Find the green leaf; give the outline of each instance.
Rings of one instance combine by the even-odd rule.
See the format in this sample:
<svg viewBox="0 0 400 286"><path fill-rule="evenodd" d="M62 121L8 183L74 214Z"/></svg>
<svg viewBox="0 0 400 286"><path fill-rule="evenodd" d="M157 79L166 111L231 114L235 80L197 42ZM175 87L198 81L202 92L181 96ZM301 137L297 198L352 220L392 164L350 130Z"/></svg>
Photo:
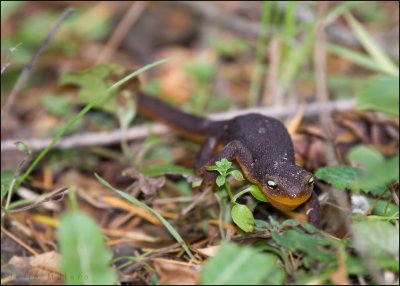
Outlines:
<svg viewBox="0 0 400 286"><path fill-rule="evenodd" d="M219 175L216 179L216 183L218 187L220 187L225 184L226 179L225 176L221 175Z"/></svg>
<svg viewBox="0 0 400 286"><path fill-rule="evenodd" d="M397 228L388 222L382 221L362 221L354 224L353 229L355 247L359 250L372 258L382 267L394 267L396 272L398 269L399 241L399 233Z"/></svg>
<svg viewBox="0 0 400 286"><path fill-rule="evenodd" d="M232 163L226 159L225 158L221 160L216 162L215 164L219 169L221 171L224 173L227 173L230 168L232 167Z"/></svg>
<svg viewBox="0 0 400 286"><path fill-rule="evenodd" d="M362 173L360 169L348 166L341 165L343 166L334 166L324 167L320 168L316 171L315 176L317 179L322 180L328 183L333 185L336 189L354 189L354 184L356 180L360 177Z"/></svg>
<svg viewBox="0 0 400 286"><path fill-rule="evenodd" d="M278 259L273 255L260 253L253 248L247 246L241 247L228 242L223 242L220 247L216 255L210 259L202 269L200 283L202 285L264 285L266 284L279 285L283 283L285 275L283 270L278 265Z"/></svg>
<svg viewBox="0 0 400 286"><path fill-rule="evenodd" d="M385 159L384 157L378 150L367 145L359 145L350 149L346 156L347 160L348 160L352 162L358 163L358 165L368 172L369 171L376 167L376 165L383 163Z"/></svg>
<svg viewBox="0 0 400 286"><path fill-rule="evenodd" d="M281 224L281 228L288 227L288 226L293 228L294 227L298 226L302 226L305 231L311 234L313 234L317 232L317 228L310 224L305 222L301 222L295 219L287 219Z"/></svg>
<svg viewBox="0 0 400 286"><path fill-rule="evenodd" d="M105 241L95 222L85 214L75 212L62 215L59 231L60 250L61 254L60 268L65 278L65 284L70 285L111 285L116 283L116 277L109 264L112 257L111 251L105 247Z"/></svg>
<svg viewBox="0 0 400 286"><path fill-rule="evenodd" d="M232 207L231 214L232 218L236 225L238 225L243 231L248 232L252 232L255 224L253 215L249 208L246 205L236 204Z"/></svg>
<svg viewBox="0 0 400 286"><path fill-rule="evenodd" d="M229 172L229 175L233 176L236 180L240 181L244 180L244 178L242 172L238 170L231 170L233 171Z"/></svg>
<svg viewBox="0 0 400 286"><path fill-rule="evenodd" d="M11 183L14 178L15 174L15 171L13 170L2 170L1 173L1 199L3 199L6 194L10 191L10 187Z"/></svg>
<svg viewBox="0 0 400 286"><path fill-rule="evenodd" d="M385 113L394 116L399 117L399 81L398 77L389 76L385 75L379 75L370 78L365 82L360 91L357 95L357 104L358 108L363 109L369 109Z"/></svg>
<svg viewBox="0 0 400 286"><path fill-rule="evenodd" d="M119 120L119 123L122 129L123 130L127 130L130 124L135 117L136 113L136 104L133 97L132 92L133 91L129 91L125 90L119 95L121 101L121 99L122 99L124 103L122 104L118 104L117 107L117 116Z"/></svg>
<svg viewBox="0 0 400 286"><path fill-rule="evenodd" d="M208 166L205 168L209 171L218 171L220 174L221 172L219 172L219 168L220 169L219 167L215 165L210 165L212 166Z"/></svg>
<svg viewBox="0 0 400 286"><path fill-rule="evenodd" d="M197 82L202 83L208 83L213 77L215 73L215 68L213 65L197 60L198 61L193 61L186 63L184 67L186 72L192 76Z"/></svg>
<svg viewBox="0 0 400 286"><path fill-rule="evenodd" d="M59 82L63 85L70 84L79 86L80 90L77 98L78 102L85 104L91 102L95 96L104 93L110 86L110 82L108 82L108 78L112 75L121 75L125 69L119 65L113 64L104 64L95 66L87 70L78 72L68 73L61 75ZM96 103L94 107L114 115L118 117L118 110L119 106L116 96L108 96L106 99Z"/></svg>
<svg viewBox="0 0 400 286"><path fill-rule="evenodd" d="M372 38L365 29L349 12L345 12L344 15L358 39L374 60L376 64L383 70L389 74L399 77L399 69L381 49Z"/></svg>
<svg viewBox="0 0 400 286"><path fill-rule="evenodd" d="M137 76L141 73L158 65L173 60L171 59L163 59L165 60L160 60L145 66L131 73L115 83L110 87L106 90L103 90L100 94L96 94L94 98L77 114L70 119L57 133L46 148L42 150L29 166L25 172L19 177L16 183L15 188L21 185L26 179L45 155L49 152L62 136L69 130L90 110L100 102L107 98L111 95L120 87Z"/></svg>
<svg viewBox="0 0 400 286"><path fill-rule="evenodd" d="M398 167L399 159L398 155L394 156L387 160L384 157L379 151L366 145L361 145L351 149L347 155L347 160L358 163L365 171L363 175L358 178L355 183L356 187L370 192L376 195L380 195L384 191L387 184L398 179L399 169Z"/></svg>
<svg viewBox="0 0 400 286"><path fill-rule="evenodd" d="M311 258L321 261L329 261L335 258L335 253L330 253L326 251L323 251L322 246L327 246L331 244L329 240L321 236L314 236L303 232L297 229L292 229L280 234L274 230L271 235L275 242L284 247L292 251L300 251L306 254Z"/></svg>
<svg viewBox="0 0 400 286"><path fill-rule="evenodd" d="M251 193L253 197L260 201L264 202L268 202L268 200L266 196L264 194L260 189L259 187L255 185L251 185L249 188Z"/></svg>
<svg viewBox="0 0 400 286"><path fill-rule="evenodd" d="M153 165L148 167L141 172L146 176L160 176L168 174L192 175L193 175L193 171L187 168L180 166L170 164L167 164L163 165Z"/></svg>
<svg viewBox="0 0 400 286"><path fill-rule="evenodd" d="M396 155L381 163L376 165L363 176L358 180L357 184L359 188L368 190L379 187L385 186L389 183L395 181L399 179L399 155Z"/></svg>
<svg viewBox="0 0 400 286"><path fill-rule="evenodd" d="M247 41L243 39L237 38L232 39L228 40L224 39L213 38L209 39L210 44L215 48L218 53L219 54L225 57L233 58L234 56L238 55L247 51L250 47Z"/></svg>
<svg viewBox="0 0 400 286"><path fill-rule="evenodd" d="M23 142L21 141L17 141L19 142L16 142L17 149L21 152L27 155L31 155L32 153L32 151L30 147Z"/></svg>
<svg viewBox="0 0 400 286"><path fill-rule="evenodd" d="M65 116L71 113L72 111L71 101L67 96L63 95L46 95L41 99L41 103L46 110L52 114L56 116Z"/></svg>
<svg viewBox="0 0 400 286"><path fill-rule="evenodd" d="M399 211L399 207L396 205L386 200L379 200L376 204L372 212L372 214L380 216L384 216L388 217L398 215ZM367 198L370 205L371 205L376 202L374 201L377 199L373 199Z"/></svg>
<svg viewBox="0 0 400 286"><path fill-rule="evenodd" d="M122 197L135 205L143 208L154 214L163 224L178 243L180 243L185 251L189 256L189 257L193 257L193 256L187 245L184 241L180 235L168 221L166 220L156 211L142 202L128 194L115 188L102 178L96 174L95 173L96 178L105 186L109 188L117 193Z"/></svg>

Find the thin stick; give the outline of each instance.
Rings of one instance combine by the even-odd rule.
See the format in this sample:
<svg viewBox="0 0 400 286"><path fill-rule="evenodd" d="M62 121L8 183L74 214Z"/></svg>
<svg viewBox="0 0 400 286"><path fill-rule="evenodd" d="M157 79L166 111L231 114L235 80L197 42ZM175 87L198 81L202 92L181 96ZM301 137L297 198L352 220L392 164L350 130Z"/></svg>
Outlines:
<svg viewBox="0 0 400 286"><path fill-rule="evenodd" d="M254 64L250 87L249 95L248 100L248 106L256 106L258 102L260 94L261 86L261 80L265 69L264 66L264 58L266 50L266 46L268 34L268 25L270 24L271 10L272 9L271 2L265 1L263 5L261 20L262 29L261 33L258 38L257 42L256 53L256 60Z"/></svg>
<svg viewBox="0 0 400 286"><path fill-rule="evenodd" d="M317 101L319 105L319 111L318 116L327 138L327 144L326 153L329 166L330 165L337 165L337 160L335 156L333 140L333 135L330 129L331 124L331 120L329 112L327 112L328 95L326 75L326 51L325 26L323 22L323 17L327 8L327 2L321 2L317 4L317 12L318 16L316 26L317 31L316 34L316 38L314 50L315 76L316 80L316 93Z"/></svg>
<svg viewBox="0 0 400 286"><path fill-rule="evenodd" d="M8 231L3 227L1 227L1 231L3 232L12 239L19 244L28 251L34 255L39 255L39 253L37 252L28 245L14 235Z"/></svg>
<svg viewBox="0 0 400 286"><path fill-rule="evenodd" d="M1 119L3 119L3 115L8 113L15 100L16 96L20 91L32 73L33 70L39 57L47 47L50 41L58 30L63 22L76 10L72 7L68 7L53 25L37 51L32 57L30 61L24 68L22 72L12 90L10 94L6 100L1 111Z"/></svg>
<svg viewBox="0 0 400 286"><path fill-rule="evenodd" d="M126 13L124 17L120 22L109 40L104 48L101 52L99 58L98 56L97 64L101 63L108 62L111 57L120 44L124 37L132 26L137 20L147 5L145 1L135 1L130 8Z"/></svg>
<svg viewBox="0 0 400 286"><path fill-rule="evenodd" d="M120 142L122 136L121 131L118 129L113 131L93 132L87 132L66 137L60 139L54 148L61 149L66 149L89 146L112 145ZM225 120L240 115L251 113L257 113L277 118L284 119L291 116L297 112L299 107L296 104L291 106L264 107L262 108L252 108L213 114L209 116L210 119L217 120ZM161 124L148 124L150 125L133 126L126 130L126 140L133 140L142 139L152 135L161 135L170 132L169 128ZM28 139L10 139L1 141L1 152L12 151L17 151L16 141L24 142L31 150L36 151L40 150L48 146L52 139L43 139L32 138ZM341 100L329 102L325 105L328 112L352 109L355 105L355 100ZM305 109L304 114L304 118L314 118L318 113L319 103L310 103Z"/></svg>
<svg viewBox="0 0 400 286"><path fill-rule="evenodd" d="M266 81L266 87L261 99L261 106L273 105L274 106L282 104L282 95L281 88L279 84L278 71L279 73L280 51L280 41L278 37L273 37L270 42L268 52L269 58L268 56L270 62L268 67Z"/></svg>

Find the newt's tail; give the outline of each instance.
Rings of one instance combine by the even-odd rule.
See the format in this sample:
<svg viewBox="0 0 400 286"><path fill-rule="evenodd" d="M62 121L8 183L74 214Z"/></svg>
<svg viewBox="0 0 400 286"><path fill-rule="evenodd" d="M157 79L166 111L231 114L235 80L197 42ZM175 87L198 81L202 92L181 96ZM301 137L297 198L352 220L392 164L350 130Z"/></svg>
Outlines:
<svg viewBox="0 0 400 286"><path fill-rule="evenodd" d="M185 113L177 109L172 107L158 99L154 97L139 93L138 96L138 112L143 115L164 123L173 129L178 133L185 137L188 137L197 141L202 141L209 136L212 135L212 128L214 122L205 118Z"/></svg>

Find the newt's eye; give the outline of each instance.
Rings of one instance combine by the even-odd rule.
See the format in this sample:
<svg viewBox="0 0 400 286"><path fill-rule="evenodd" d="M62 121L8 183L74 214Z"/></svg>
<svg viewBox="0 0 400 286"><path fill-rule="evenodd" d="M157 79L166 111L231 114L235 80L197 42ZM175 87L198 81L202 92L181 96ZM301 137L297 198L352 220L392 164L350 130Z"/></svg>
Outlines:
<svg viewBox="0 0 400 286"><path fill-rule="evenodd" d="M268 179L267 184L268 188L272 190L274 190L278 187L277 183L273 182L275 181L269 180Z"/></svg>
<svg viewBox="0 0 400 286"><path fill-rule="evenodd" d="M314 184L314 177L311 177L308 181L308 185L311 186Z"/></svg>

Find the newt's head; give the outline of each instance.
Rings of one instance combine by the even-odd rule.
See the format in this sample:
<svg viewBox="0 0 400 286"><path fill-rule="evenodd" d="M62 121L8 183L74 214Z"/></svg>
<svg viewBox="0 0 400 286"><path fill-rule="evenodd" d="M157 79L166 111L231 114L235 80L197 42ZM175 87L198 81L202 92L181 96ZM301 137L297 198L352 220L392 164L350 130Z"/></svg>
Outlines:
<svg viewBox="0 0 400 286"><path fill-rule="evenodd" d="M286 162L278 162L269 168L267 174L263 177L262 191L267 197L270 203L275 207L283 211L289 211L294 209L309 199L313 191L314 181L313 175L309 172L302 168L293 164Z"/></svg>

